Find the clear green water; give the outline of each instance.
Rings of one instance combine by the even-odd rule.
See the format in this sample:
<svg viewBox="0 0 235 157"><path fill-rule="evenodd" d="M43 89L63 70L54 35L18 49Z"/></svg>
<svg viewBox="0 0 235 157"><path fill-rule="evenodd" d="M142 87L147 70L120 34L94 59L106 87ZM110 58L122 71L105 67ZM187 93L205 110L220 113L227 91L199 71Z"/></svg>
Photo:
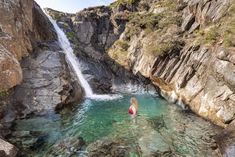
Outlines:
<svg viewBox="0 0 235 157"><path fill-rule="evenodd" d="M66 139L75 139L81 136L87 144L81 149L84 151L75 152L74 156L86 156L86 146L98 140L107 139L123 139L128 142L128 144L131 149L129 156L150 156L155 152L164 152L171 151L171 156L200 156L216 156L215 152L210 148L214 141L210 138L217 133L218 129L210 123L200 118L189 112L184 111L180 108L158 97L154 97L150 95L136 95L139 105L139 112L136 119L131 118L127 112L131 95L127 95L122 98L115 100L105 101L85 100L80 107L71 109L65 109L59 114L49 114L43 117L35 117L28 119L16 121L15 132L10 140L18 146L24 152L29 156L53 156L49 151L54 148L54 144ZM64 152L62 156L71 156ZM71 143L67 147L74 147Z"/></svg>

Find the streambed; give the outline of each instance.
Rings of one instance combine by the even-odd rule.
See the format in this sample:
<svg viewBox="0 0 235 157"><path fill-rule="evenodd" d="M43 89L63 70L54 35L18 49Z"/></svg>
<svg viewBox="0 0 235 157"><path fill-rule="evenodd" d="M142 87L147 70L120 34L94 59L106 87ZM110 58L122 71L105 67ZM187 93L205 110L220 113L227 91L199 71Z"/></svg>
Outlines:
<svg viewBox="0 0 235 157"><path fill-rule="evenodd" d="M126 95L121 98L113 100L85 100L81 106L63 110L60 114L51 113L44 116L38 116L16 121L13 133L9 140L20 148L21 152L21 156L31 156L35 157L48 156L105 156L110 153L113 156L155 156L159 155L164 156L217 156L215 149L215 143L211 137L221 129L188 111L184 111L179 107L164 100L158 97L149 95L136 95L139 103L139 112L136 119L132 119L127 112L129 105L130 95Z"/></svg>

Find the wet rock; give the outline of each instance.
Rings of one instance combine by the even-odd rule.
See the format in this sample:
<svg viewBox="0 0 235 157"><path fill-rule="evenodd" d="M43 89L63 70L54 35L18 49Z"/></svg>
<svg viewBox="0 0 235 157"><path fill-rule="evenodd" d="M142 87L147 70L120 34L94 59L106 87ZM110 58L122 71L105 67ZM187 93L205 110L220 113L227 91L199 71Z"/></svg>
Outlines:
<svg viewBox="0 0 235 157"><path fill-rule="evenodd" d="M118 139L114 140L108 139L104 139L106 140L99 140L87 146L88 156L91 157L101 156L106 157L123 157L128 155L129 154L128 149L129 151L129 146L128 148L127 143L122 140Z"/></svg>
<svg viewBox="0 0 235 157"><path fill-rule="evenodd" d="M235 121L234 121L230 123L227 128L225 128L222 132L218 134L214 137L219 148L219 149L223 156L230 157L234 156L235 152Z"/></svg>
<svg viewBox="0 0 235 157"><path fill-rule="evenodd" d="M46 154L46 156L51 157L58 156L69 157L75 155L79 156L79 153L84 146L85 145L85 141L80 137L77 138L73 137L74 138L69 138L58 142L52 146Z"/></svg>
<svg viewBox="0 0 235 157"><path fill-rule="evenodd" d="M22 151L18 153L25 153L30 151L35 150L41 147L47 142L48 138L48 134L47 134L42 131L13 131L9 137L10 142L18 146Z"/></svg>
<svg viewBox="0 0 235 157"><path fill-rule="evenodd" d="M50 50L50 43L48 47L40 48L36 49L34 53L30 56L26 58L22 61L22 65L23 71L24 76L22 84L16 87L12 100L14 105L13 109L15 109L20 117L24 117L32 113L37 114L53 110L57 107L57 109L62 107L67 104L70 104L75 102L79 102L82 96L82 90L80 85L73 83L74 77L70 75L70 71L68 66L65 60L65 56L60 50L57 44L57 50ZM54 45L52 42L52 47Z"/></svg>
<svg viewBox="0 0 235 157"><path fill-rule="evenodd" d="M151 154L150 157L159 157L170 156L174 156L173 152L169 150L170 151L163 151L165 152L158 151Z"/></svg>
<svg viewBox="0 0 235 157"><path fill-rule="evenodd" d="M17 153L18 149L16 147L9 143L1 139L0 140L0 156L3 157L15 157Z"/></svg>
<svg viewBox="0 0 235 157"><path fill-rule="evenodd" d="M159 116L161 117L156 117L149 119L148 118L148 122L150 125L151 126L156 130L158 131L162 128L166 128L166 126L163 116Z"/></svg>

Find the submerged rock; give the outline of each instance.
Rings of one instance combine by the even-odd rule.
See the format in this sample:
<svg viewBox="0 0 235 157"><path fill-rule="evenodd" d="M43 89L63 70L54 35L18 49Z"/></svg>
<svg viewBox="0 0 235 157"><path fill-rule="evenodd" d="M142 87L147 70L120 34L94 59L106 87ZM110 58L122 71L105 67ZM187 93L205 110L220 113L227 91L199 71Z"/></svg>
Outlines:
<svg viewBox="0 0 235 157"><path fill-rule="evenodd" d="M129 152L130 149L125 141L118 139L113 140L109 139L105 139L103 140L99 140L91 144L87 147L88 155L90 157L95 157L99 156L106 157L123 157L128 156Z"/></svg>
<svg viewBox="0 0 235 157"><path fill-rule="evenodd" d="M163 151L165 152L158 151L153 153L148 157L166 157L164 156L168 157L173 156L175 155L171 152L173 151L167 150L169 151Z"/></svg>
<svg viewBox="0 0 235 157"><path fill-rule="evenodd" d="M42 132L38 131L14 131L13 133L12 131L10 142L16 144L21 150L22 151L18 153L22 154L39 148L44 144L48 137L48 135Z"/></svg>
<svg viewBox="0 0 235 157"><path fill-rule="evenodd" d="M166 128L166 126L163 116L159 116L161 117L156 117L149 119L148 120L149 125L153 127L156 131L158 131L162 128Z"/></svg>
<svg viewBox="0 0 235 157"><path fill-rule="evenodd" d="M17 153L18 149L16 147L9 143L1 139L0 140L0 156L3 157L15 157Z"/></svg>
<svg viewBox="0 0 235 157"><path fill-rule="evenodd" d="M58 142L52 146L46 154L45 156L50 157L58 156L69 157L74 155L75 156L79 156L79 155L82 151L83 146L84 148L85 142L81 137L75 138L77 137L71 137L73 138L68 138Z"/></svg>

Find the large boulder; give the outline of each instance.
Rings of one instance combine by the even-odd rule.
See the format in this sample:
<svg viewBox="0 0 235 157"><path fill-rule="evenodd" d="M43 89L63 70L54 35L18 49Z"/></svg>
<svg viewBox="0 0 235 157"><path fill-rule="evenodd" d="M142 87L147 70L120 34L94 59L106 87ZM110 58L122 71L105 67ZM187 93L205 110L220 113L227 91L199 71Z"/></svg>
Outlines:
<svg viewBox="0 0 235 157"><path fill-rule="evenodd" d="M12 53L7 50L4 46L0 44L0 91L6 90L13 87L14 86L21 83L22 77L22 71L20 65L18 61Z"/></svg>
<svg viewBox="0 0 235 157"><path fill-rule="evenodd" d="M31 55L27 57L22 61L23 75L23 80L22 84L16 87L12 97L14 107L18 112L21 117L25 117L27 115L31 113L41 113L46 112L50 110L59 109L65 105L81 101L82 95L82 89L80 85L75 80L76 78L70 74L70 69L66 62L65 58L65 54L61 51L59 46L57 42L49 44L45 43L40 45Z"/></svg>

